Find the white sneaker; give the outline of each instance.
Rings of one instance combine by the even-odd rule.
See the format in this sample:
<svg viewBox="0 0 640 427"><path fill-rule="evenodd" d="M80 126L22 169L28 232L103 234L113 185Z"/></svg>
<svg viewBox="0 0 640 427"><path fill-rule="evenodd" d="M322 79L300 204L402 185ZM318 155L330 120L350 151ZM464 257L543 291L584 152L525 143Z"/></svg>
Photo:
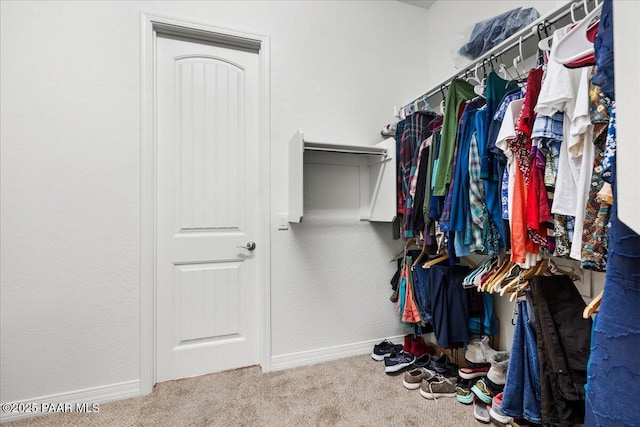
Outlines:
<svg viewBox="0 0 640 427"><path fill-rule="evenodd" d="M497 385L504 385L506 381L506 373L508 368L509 360L509 353L505 351L500 351L494 353L490 358L491 367L487 373L487 378L493 383Z"/></svg>
<svg viewBox="0 0 640 427"><path fill-rule="evenodd" d="M490 363L490 358L497 351L490 347L489 342L489 336L473 336L467 346L465 353L465 359L469 366L476 367L479 365L485 365Z"/></svg>

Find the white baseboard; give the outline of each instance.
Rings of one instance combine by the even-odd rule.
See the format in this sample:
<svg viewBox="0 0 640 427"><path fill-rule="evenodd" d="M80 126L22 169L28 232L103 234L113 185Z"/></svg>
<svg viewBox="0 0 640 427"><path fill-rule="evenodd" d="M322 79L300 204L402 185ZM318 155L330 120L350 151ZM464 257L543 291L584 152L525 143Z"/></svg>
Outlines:
<svg viewBox="0 0 640 427"><path fill-rule="evenodd" d="M5 405L12 406L27 407L27 409L42 408L43 404L50 405L63 404L67 403L74 404L88 403L89 405L95 403L105 403L111 401L140 396L140 380L134 380L125 382L91 388L39 397L12 402L2 402L3 411L0 414L0 421L2 423L24 418L42 415L42 412L4 412Z"/></svg>
<svg viewBox="0 0 640 427"><path fill-rule="evenodd" d="M366 341L349 344L306 351L276 356L271 357L271 370L275 371L310 365L353 356L371 353L375 344L379 344L384 338ZM385 338L399 344L403 343L404 335L398 336Z"/></svg>

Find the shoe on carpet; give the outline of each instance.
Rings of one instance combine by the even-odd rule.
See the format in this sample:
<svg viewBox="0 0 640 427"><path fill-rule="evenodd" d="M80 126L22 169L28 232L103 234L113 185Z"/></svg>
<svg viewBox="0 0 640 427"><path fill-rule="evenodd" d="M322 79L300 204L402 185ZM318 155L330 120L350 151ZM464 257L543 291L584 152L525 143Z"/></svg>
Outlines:
<svg viewBox="0 0 640 427"><path fill-rule="evenodd" d="M456 397L459 402L467 405L473 402L474 395L470 388L475 384L473 380L466 379L462 379L457 382L455 387L456 391Z"/></svg>
<svg viewBox="0 0 640 427"><path fill-rule="evenodd" d="M493 384L500 385L504 386L506 379L506 374L509 362L509 353L506 351L498 351L491 355L489 361L491 363L491 367L487 373L487 377Z"/></svg>
<svg viewBox="0 0 640 427"><path fill-rule="evenodd" d="M404 337L404 344L403 349L404 351L412 354L417 357L426 354L434 355L436 351L435 347L433 344L425 342L421 335L409 334Z"/></svg>
<svg viewBox="0 0 640 427"><path fill-rule="evenodd" d="M503 387L500 387L493 384L485 378L481 378L471 387L471 391L483 402L487 404L490 404L494 396L500 392L501 392Z"/></svg>
<svg viewBox="0 0 640 427"><path fill-rule="evenodd" d="M493 354L497 351L489 346L489 336L474 336L469 340L465 354L465 360L470 367L476 367L489 366L490 362L489 360L492 354Z"/></svg>
<svg viewBox="0 0 640 427"><path fill-rule="evenodd" d="M436 376L436 373L428 369L423 367L419 368L415 368L404 372L403 379L403 384L405 388L412 390L419 389L423 381L427 381L431 379Z"/></svg>
<svg viewBox="0 0 640 427"><path fill-rule="evenodd" d="M399 352L397 353L393 353L389 356L384 357L385 369L385 373L391 373L398 372L414 363L416 357L409 353L403 352Z"/></svg>
<svg viewBox="0 0 640 427"><path fill-rule="evenodd" d="M414 362L414 366L418 368L429 368L430 366L431 359L431 355L427 353L424 354L418 357L417 356Z"/></svg>
<svg viewBox="0 0 640 427"><path fill-rule="evenodd" d="M489 413L491 419L493 423L501 427L506 427L511 426L511 422L513 421L513 418L503 413L501 408L503 392L496 394L492 400L492 404Z"/></svg>
<svg viewBox="0 0 640 427"><path fill-rule="evenodd" d="M489 424L491 420L489 410L490 412L490 406L480 400L476 398L473 402L474 410L474 416L478 421Z"/></svg>
<svg viewBox="0 0 640 427"><path fill-rule="evenodd" d="M477 368L467 367L458 369L458 376L463 379L473 379L482 377L486 376L490 368L489 366L485 366Z"/></svg>
<svg viewBox="0 0 640 427"><path fill-rule="evenodd" d="M383 361L385 357L389 356L393 353L401 352L403 346L399 344L395 344L387 340L385 340L380 343L374 346L373 351L371 354L372 359L378 361Z"/></svg>
<svg viewBox="0 0 640 427"><path fill-rule="evenodd" d="M439 397L456 397L456 390L454 384L447 378L442 375L436 374L431 380L421 382L420 394L427 399L436 399Z"/></svg>
<svg viewBox="0 0 640 427"><path fill-rule="evenodd" d="M452 363L449 358L446 354L442 353L439 357L431 357L430 365L430 369L438 373L448 377L457 377L458 366Z"/></svg>

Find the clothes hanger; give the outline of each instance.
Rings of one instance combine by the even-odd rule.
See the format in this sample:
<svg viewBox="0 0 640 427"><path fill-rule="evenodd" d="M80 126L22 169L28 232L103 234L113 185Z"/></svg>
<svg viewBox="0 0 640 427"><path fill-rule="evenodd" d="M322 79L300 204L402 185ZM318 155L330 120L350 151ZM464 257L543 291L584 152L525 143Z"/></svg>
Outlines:
<svg viewBox="0 0 640 427"><path fill-rule="evenodd" d="M553 275L565 275L570 277L574 281L580 281L583 279L581 275L577 274L573 268L574 267L568 266L571 270L569 271L559 267L552 259L549 259L549 269Z"/></svg>
<svg viewBox="0 0 640 427"><path fill-rule="evenodd" d="M411 269L412 267L412 270L417 266L422 259L426 253L427 245L423 243L421 252L413 263Z"/></svg>
<svg viewBox="0 0 640 427"><path fill-rule="evenodd" d="M501 261L499 257L497 257L487 266L486 270L479 275L475 278L474 277L473 285L477 287L479 291L482 291L485 287L488 280L500 269L501 265Z"/></svg>
<svg viewBox="0 0 640 427"><path fill-rule="evenodd" d="M480 291L484 291L492 293L492 289L494 281L507 269L510 262L508 256L506 256L499 260L497 268L490 270L487 274L486 278L480 287Z"/></svg>
<svg viewBox="0 0 640 427"><path fill-rule="evenodd" d="M426 262L421 267L427 269L449 258L449 255L446 253L436 258L430 260Z"/></svg>
<svg viewBox="0 0 640 427"><path fill-rule="evenodd" d="M559 40L551 51L551 56L553 60L561 64L567 64L582 60L590 55L594 54L594 43L589 38L594 36L594 26L598 24L599 16L602 10L602 4L597 6L580 21L567 31L563 38ZM572 4L571 12L573 12L573 6L576 3ZM572 19L575 19L572 14Z"/></svg>
<svg viewBox="0 0 640 427"><path fill-rule="evenodd" d="M481 290L493 293L496 291L496 287L500 285L503 279L509 274L516 264L515 264L510 260L508 255L504 258L503 262L496 272L486 281Z"/></svg>
<svg viewBox="0 0 640 427"><path fill-rule="evenodd" d="M527 74L525 69L524 68L524 59L522 47L523 38L524 37L520 36L518 44L519 50L519 55L514 58L513 61L513 67L517 75L518 79L518 80L523 79L526 75ZM522 71L522 73L519 72L517 65L519 62L523 64Z"/></svg>
<svg viewBox="0 0 640 427"><path fill-rule="evenodd" d="M485 96L485 85L487 73L487 71L485 67L487 59L486 58L482 60L482 65L483 73L484 77L479 81L477 85L474 86L474 90L475 94L484 98Z"/></svg>
<svg viewBox="0 0 640 427"><path fill-rule="evenodd" d="M413 245L417 245L417 242L415 238L410 238L405 244L404 248L393 256L389 261L389 263L391 263L395 261L402 255L406 253L409 248Z"/></svg>
<svg viewBox="0 0 640 427"><path fill-rule="evenodd" d="M462 260L469 266L472 268L477 268L478 266L478 264L473 261L473 260L466 256L462 256L461 259Z"/></svg>
<svg viewBox="0 0 640 427"><path fill-rule="evenodd" d="M586 306L583 312L583 318L586 319L590 318L591 316L592 315L599 311L599 306L600 306L603 295L604 290L603 290Z"/></svg>
<svg viewBox="0 0 640 427"><path fill-rule="evenodd" d="M543 25L543 29L545 33L545 38L542 38L538 43L538 48L544 52L550 52L551 50L551 43L553 38L553 34L549 34L548 30L551 29L552 25L549 21L545 20L542 24Z"/></svg>
<svg viewBox="0 0 640 427"><path fill-rule="evenodd" d="M529 270L522 274L522 279L516 286L514 290L509 298L509 301L514 302L525 295L531 279L535 276L549 275L551 274L548 269L548 264L547 259L543 259L541 263Z"/></svg>
<svg viewBox="0 0 640 427"><path fill-rule="evenodd" d="M474 75L468 78L470 79L466 80L470 83L472 83L471 80L475 81L475 84L480 84L481 82L481 81L478 75L478 71L480 66L480 63L476 63L474 69Z"/></svg>
<svg viewBox="0 0 640 427"><path fill-rule="evenodd" d="M440 91L442 95L442 99L440 103L440 109L441 115L443 115L444 117L445 111L445 106L446 92L445 94L446 85L441 85Z"/></svg>
<svg viewBox="0 0 640 427"><path fill-rule="evenodd" d="M508 292L513 292L519 290L517 289L524 290L528 285L528 280L532 277L540 274L548 268L548 259L545 258L539 263L535 266L529 269L525 270L521 270L516 278L512 280L505 286L504 286L500 292L500 296L504 296Z"/></svg>

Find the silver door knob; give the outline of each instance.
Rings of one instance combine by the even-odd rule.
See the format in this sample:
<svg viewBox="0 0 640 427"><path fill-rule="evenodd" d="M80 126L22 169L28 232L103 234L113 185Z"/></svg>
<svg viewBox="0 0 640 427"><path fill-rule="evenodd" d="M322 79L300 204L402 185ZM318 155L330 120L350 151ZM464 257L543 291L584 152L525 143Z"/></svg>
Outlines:
<svg viewBox="0 0 640 427"><path fill-rule="evenodd" d="M256 246L256 243L252 241L250 241L244 246L237 246L237 248L242 248L251 251L255 250Z"/></svg>

